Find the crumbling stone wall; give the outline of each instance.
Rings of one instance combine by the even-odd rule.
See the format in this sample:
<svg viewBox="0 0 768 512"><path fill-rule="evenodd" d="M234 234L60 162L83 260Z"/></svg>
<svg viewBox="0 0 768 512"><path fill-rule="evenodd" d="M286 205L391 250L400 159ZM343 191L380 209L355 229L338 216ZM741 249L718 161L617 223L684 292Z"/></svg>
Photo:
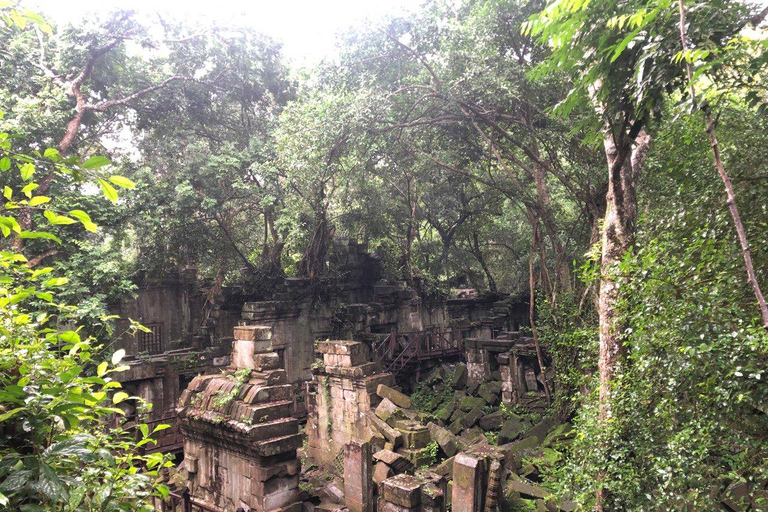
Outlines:
<svg viewBox="0 0 768 512"><path fill-rule="evenodd" d="M389 373L383 373L377 364L369 362L369 350L364 343L352 341L326 341L316 343L315 351L322 356L322 362L318 362L314 369L314 380L307 386L306 399L308 414L306 432L308 436L307 454L315 461L321 464L332 465L340 454L344 446L352 440L364 441L370 439L369 426L369 414L382 399L375 393L380 384L394 385L394 376Z"/></svg>
<svg viewBox="0 0 768 512"><path fill-rule="evenodd" d="M298 429L298 420L292 417L293 389L280 365L279 356L272 349L271 329L262 326L236 327L230 368L224 374L197 376L182 394L177 411L184 440L185 459L183 465L192 498L224 510L242 509L257 512L281 511L301 512L298 487L299 463L295 452L302 442Z"/></svg>

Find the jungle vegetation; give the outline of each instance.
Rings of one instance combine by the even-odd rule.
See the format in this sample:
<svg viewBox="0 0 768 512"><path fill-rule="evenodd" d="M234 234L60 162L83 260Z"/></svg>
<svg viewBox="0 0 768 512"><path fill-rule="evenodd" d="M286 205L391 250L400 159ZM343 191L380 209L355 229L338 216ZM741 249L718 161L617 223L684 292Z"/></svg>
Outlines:
<svg viewBox="0 0 768 512"><path fill-rule="evenodd" d="M113 334L107 303L131 293L144 278L172 273L193 273L215 303L225 285L240 285L264 293L278 276L302 276L320 284L335 271L328 263L335 241L358 240L380 255L389 278L403 280L425 293L449 293L453 287L529 293L537 308L536 334L549 344L557 374L552 413L574 420L578 434L565 460L553 464L544 483L557 494L576 500L585 511L718 510L711 497L740 481L764 490L768 479L768 312L762 290L768 285L768 140L765 7L742 0L429 0L414 14L356 27L339 36L339 53L311 69L290 69L278 43L246 26L218 26L126 11L99 13L76 26L56 23L13 2L0 0L0 177L4 210L0 219L0 506L10 510L132 510L147 506L140 498L167 491L137 467L161 468L169 462L137 456L135 436L96 427L127 397L110 377L121 359L97 350Z"/></svg>

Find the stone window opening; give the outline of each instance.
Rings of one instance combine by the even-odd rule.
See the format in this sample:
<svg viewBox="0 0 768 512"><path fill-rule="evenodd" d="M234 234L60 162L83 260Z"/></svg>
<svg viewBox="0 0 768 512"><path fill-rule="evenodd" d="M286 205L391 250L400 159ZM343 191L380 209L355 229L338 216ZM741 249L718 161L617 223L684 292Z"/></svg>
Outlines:
<svg viewBox="0 0 768 512"><path fill-rule="evenodd" d="M149 333L143 331L139 333L139 353L158 354L163 352L163 323L151 323L144 326L149 329Z"/></svg>

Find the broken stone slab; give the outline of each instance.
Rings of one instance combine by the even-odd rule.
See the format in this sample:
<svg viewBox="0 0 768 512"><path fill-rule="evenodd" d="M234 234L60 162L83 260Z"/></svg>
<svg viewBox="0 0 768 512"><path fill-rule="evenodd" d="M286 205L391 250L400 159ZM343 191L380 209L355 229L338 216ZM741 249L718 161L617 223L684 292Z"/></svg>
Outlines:
<svg viewBox="0 0 768 512"><path fill-rule="evenodd" d="M466 388L466 392L471 395L474 395L478 390L480 386L480 382L476 381L472 381L474 382L469 382Z"/></svg>
<svg viewBox="0 0 768 512"><path fill-rule="evenodd" d="M399 407L393 403L390 399L384 398L375 409L376 416L389 424L391 420L395 421L404 417Z"/></svg>
<svg viewBox="0 0 768 512"><path fill-rule="evenodd" d="M391 467L382 461L378 461L374 467L372 480L378 485L379 485L385 480L389 478L394 475L394 473Z"/></svg>
<svg viewBox="0 0 768 512"><path fill-rule="evenodd" d="M511 478L507 481L507 490L519 493L523 498L534 499L538 498L541 499L549 499L553 494L541 487L535 485L531 482L523 479L524 478L518 476L513 473Z"/></svg>
<svg viewBox="0 0 768 512"><path fill-rule="evenodd" d="M327 497L334 502L338 504L344 504L345 500L345 496L344 492L341 487L335 482L331 482L323 488L322 493Z"/></svg>
<svg viewBox="0 0 768 512"><path fill-rule="evenodd" d="M457 419L457 420L449 424L447 428L451 433L455 435L459 435L464 428L461 419ZM462 418L463 420L463 415Z"/></svg>
<svg viewBox="0 0 768 512"><path fill-rule="evenodd" d="M540 444L546 439L547 435L553 428L557 423L554 419L550 418L544 418L538 423L533 427L525 433L523 437L530 437L534 436L538 438Z"/></svg>
<svg viewBox="0 0 768 512"><path fill-rule="evenodd" d="M418 507L421 503L421 488L422 482L417 478L411 475L403 475L405 474L392 477L384 481L381 486L382 490L382 497L387 501L401 507L410 508Z"/></svg>
<svg viewBox="0 0 768 512"><path fill-rule="evenodd" d="M499 445L502 445L510 443L519 437L523 427L522 423L518 417L514 416L506 420L505 420L499 433L497 441Z"/></svg>
<svg viewBox="0 0 768 512"><path fill-rule="evenodd" d="M488 431L494 430L498 430L502 427L504 420L503 411L499 410L483 416L479 421L479 424L482 429Z"/></svg>
<svg viewBox="0 0 768 512"><path fill-rule="evenodd" d="M425 448L417 449L400 448L397 452L409 460L414 467L422 467L428 465L432 462L432 456L429 450Z"/></svg>
<svg viewBox="0 0 768 512"><path fill-rule="evenodd" d="M497 393L494 393L488 386L488 384L483 384L478 391L478 396L484 400L488 405L495 405L498 401L499 398Z"/></svg>
<svg viewBox="0 0 768 512"><path fill-rule="evenodd" d="M402 444L402 434L377 417L372 411L366 412L366 416L372 426L382 434L386 438L388 442L392 443L393 447L396 448Z"/></svg>
<svg viewBox="0 0 768 512"><path fill-rule="evenodd" d="M377 388L377 392L378 396L388 399L396 405L405 409L409 409L411 406L411 399L406 395L390 387L383 384L380 384Z"/></svg>
<svg viewBox="0 0 768 512"><path fill-rule="evenodd" d="M458 445L456 436L446 429L441 427L434 423L430 422L428 427L432 437L438 444L447 457L452 457L458 450Z"/></svg>
<svg viewBox="0 0 768 512"><path fill-rule="evenodd" d="M486 402L481 398L469 396L465 396L459 403L458 408L464 412L468 412L473 409L477 407L481 408L486 406Z"/></svg>
<svg viewBox="0 0 768 512"><path fill-rule="evenodd" d="M460 363L456 367L450 381L451 385L454 389L460 389L465 387L467 383L468 375L466 364Z"/></svg>
<svg viewBox="0 0 768 512"><path fill-rule="evenodd" d="M452 479L453 469L453 465L455 457L452 456L442 462L438 465L433 468L433 471L438 474L445 476L449 479Z"/></svg>
<svg viewBox="0 0 768 512"><path fill-rule="evenodd" d="M412 466L409 460L401 455L386 449L373 454L373 460L384 463L390 467L395 473L398 473L409 470Z"/></svg>
<svg viewBox="0 0 768 512"><path fill-rule="evenodd" d="M448 422L455 409L455 403L452 399L451 401L442 406L435 414L436 418L443 422Z"/></svg>
<svg viewBox="0 0 768 512"><path fill-rule="evenodd" d="M415 421L407 420L399 420L395 422L395 429L399 431L403 437L403 446L407 449L420 449L426 447L431 441L429 429L420 423Z"/></svg>
<svg viewBox="0 0 768 512"><path fill-rule="evenodd" d="M464 417L466 413L460 409L455 409L449 420L451 422L461 421Z"/></svg>
<svg viewBox="0 0 768 512"><path fill-rule="evenodd" d="M476 424L480 419L483 415L483 407L476 406L469 412L466 415L462 420L462 424L465 428L469 428Z"/></svg>

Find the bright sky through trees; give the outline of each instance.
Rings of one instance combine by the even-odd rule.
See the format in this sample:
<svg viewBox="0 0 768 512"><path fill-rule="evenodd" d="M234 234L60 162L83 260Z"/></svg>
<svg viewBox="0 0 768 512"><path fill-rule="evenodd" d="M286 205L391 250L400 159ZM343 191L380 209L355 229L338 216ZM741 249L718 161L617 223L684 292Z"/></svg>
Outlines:
<svg viewBox="0 0 768 512"><path fill-rule="evenodd" d="M90 11L116 9L133 9L139 11L167 11L179 17L185 16L209 18L215 20L233 20L237 23L246 23L284 43L285 53L298 64L310 64L333 52L336 33L365 19L373 19L390 14L403 13L419 6L421 0L254 0L218 0L214 2L175 0L79 0L73 2L62 2L58 0L34 0L30 5L39 6L39 10L53 16L58 20L75 23Z"/></svg>

